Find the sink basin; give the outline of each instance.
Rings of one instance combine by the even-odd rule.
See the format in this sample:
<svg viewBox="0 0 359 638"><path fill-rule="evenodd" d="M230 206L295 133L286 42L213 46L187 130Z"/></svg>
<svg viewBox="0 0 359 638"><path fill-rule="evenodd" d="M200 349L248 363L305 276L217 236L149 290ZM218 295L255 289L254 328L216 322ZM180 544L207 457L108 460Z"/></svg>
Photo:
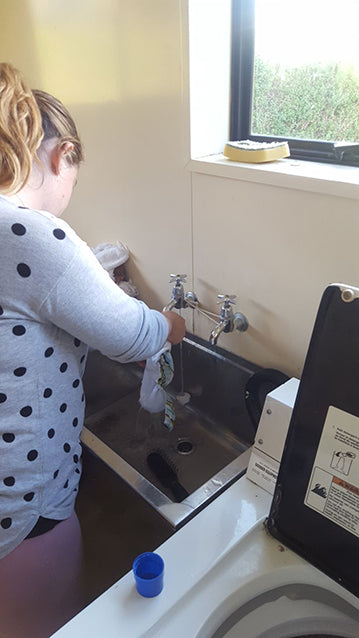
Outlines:
<svg viewBox="0 0 359 638"><path fill-rule="evenodd" d="M97 351L90 351L84 377L84 385L87 403L82 442L94 452L139 493L176 528L180 526L246 471L255 431L245 406L245 387L249 377L260 368L217 347L212 347L190 334L181 345L172 348L175 370L174 378L169 390L175 401L176 422L171 433L163 426L163 413L150 414L139 405L139 397L143 368L137 363L123 364L110 360ZM148 456L153 453L160 454L169 469L169 478L175 478L176 485L155 473L148 463ZM184 406L174 398L183 391L190 394L190 402Z"/></svg>

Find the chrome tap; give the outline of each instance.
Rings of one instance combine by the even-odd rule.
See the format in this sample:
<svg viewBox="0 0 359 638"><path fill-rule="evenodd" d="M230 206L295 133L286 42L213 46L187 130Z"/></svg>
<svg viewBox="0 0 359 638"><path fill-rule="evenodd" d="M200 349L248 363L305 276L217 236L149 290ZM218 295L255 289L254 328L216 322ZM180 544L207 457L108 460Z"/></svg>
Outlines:
<svg viewBox="0 0 359 638"><path fill-rule="evenodd" d="M187 274L170 274L170 283L176 282L172 289L172 297L170 301L163 309L163 311L169 311L174 308L178 309L186 307L185 297L183 284L186 280Z"/></svg>
<svg viewBox="0 0 359 638"><path fill-rule="evenodd" d="M198 299L195 293L190 291L184 293L183 283L185 283L187 275L185 274L170 274L170 283L176 282L172 289L172 297L170 301L163 309L163 311L168 311L174 308L178 309L183 308L189 307L194 309L198 307L199 305Z"/></svg>
<svg viewBox="0 0 359 638"><path fill-rule="evenodd" d="M216 295L220 300L218 304L222 303L221 311L220 313L219 322L211 332L209 341L211 345L216 345L219 336L222 332L226 333L231 332L236 329L242 332L246 331L248 327L248 322L245 316L241 313L237 313L233 314L232 305L235 303L236 295Z"/></svg>

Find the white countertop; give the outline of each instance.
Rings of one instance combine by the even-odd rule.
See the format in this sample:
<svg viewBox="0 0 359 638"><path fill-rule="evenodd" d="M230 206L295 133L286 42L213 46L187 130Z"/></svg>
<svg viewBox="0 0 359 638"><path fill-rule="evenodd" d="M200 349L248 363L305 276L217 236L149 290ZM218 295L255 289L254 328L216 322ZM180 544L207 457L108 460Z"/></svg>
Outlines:
<svg viewBox="0 0 359 638"><path fill-rule="evenodd" d="M184 635L183 625L178 627L178 635L172 629L154 629L154 624L162 623L169 611L172 615L184 597L188 598L192 590L197 587L201 580L215 574L219 564L255 525L262 522L268 514L272 496L243 476L156 550L163 557L165 565L164 589L158 597L147 599L142 597L137 593L132 572L128 573L56 633L56 638L97 638L102 635L108 638L138 638L142 636L167 636L173 638Z"/></svg>

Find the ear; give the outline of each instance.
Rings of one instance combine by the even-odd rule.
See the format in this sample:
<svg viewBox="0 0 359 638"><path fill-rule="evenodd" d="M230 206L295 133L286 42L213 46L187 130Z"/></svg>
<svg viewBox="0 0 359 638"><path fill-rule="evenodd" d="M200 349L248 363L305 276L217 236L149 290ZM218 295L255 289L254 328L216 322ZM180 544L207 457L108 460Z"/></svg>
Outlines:
<svg viewBox="0 0 359 638"><path fill-rule="evenodd" d="M72 151L74 147L73 143L69 142L65 142L59 146L57 145L54 146L51 152L51 169L55 175L59 175L61 167L62 160L65 160L67 155Z"/></svg>

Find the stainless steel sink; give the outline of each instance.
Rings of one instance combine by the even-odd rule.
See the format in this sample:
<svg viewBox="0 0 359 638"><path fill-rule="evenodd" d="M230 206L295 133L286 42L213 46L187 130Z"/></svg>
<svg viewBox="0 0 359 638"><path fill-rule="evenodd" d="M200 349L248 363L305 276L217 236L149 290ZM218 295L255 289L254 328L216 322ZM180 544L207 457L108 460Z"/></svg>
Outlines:
<svg viewBox="0 0 359 638"><path fill-rule="evenodd" d="M137 363L124 365L110 360L97 351L90 351L84 377L84 384L87 404L85 423L82 434L82 443L95 453L128 483L176 528L183 524L200 509L243 474L247 468L254 429L245 408L245 387L247 379L260 368L215 347L211 347L196 337L188 336L181 345L172 349L175 365L175 376L169 390L175 399L180 389L190 393L192 399L184 406L175 401L176 422L171 433L163 426L163 414L150 414L139 405L139 395L143 370ZM186 498L179 498L173 482L155 474L149 465L148 458L151 453L159 454L169 469L169 475L181 488Z"/></svg>

